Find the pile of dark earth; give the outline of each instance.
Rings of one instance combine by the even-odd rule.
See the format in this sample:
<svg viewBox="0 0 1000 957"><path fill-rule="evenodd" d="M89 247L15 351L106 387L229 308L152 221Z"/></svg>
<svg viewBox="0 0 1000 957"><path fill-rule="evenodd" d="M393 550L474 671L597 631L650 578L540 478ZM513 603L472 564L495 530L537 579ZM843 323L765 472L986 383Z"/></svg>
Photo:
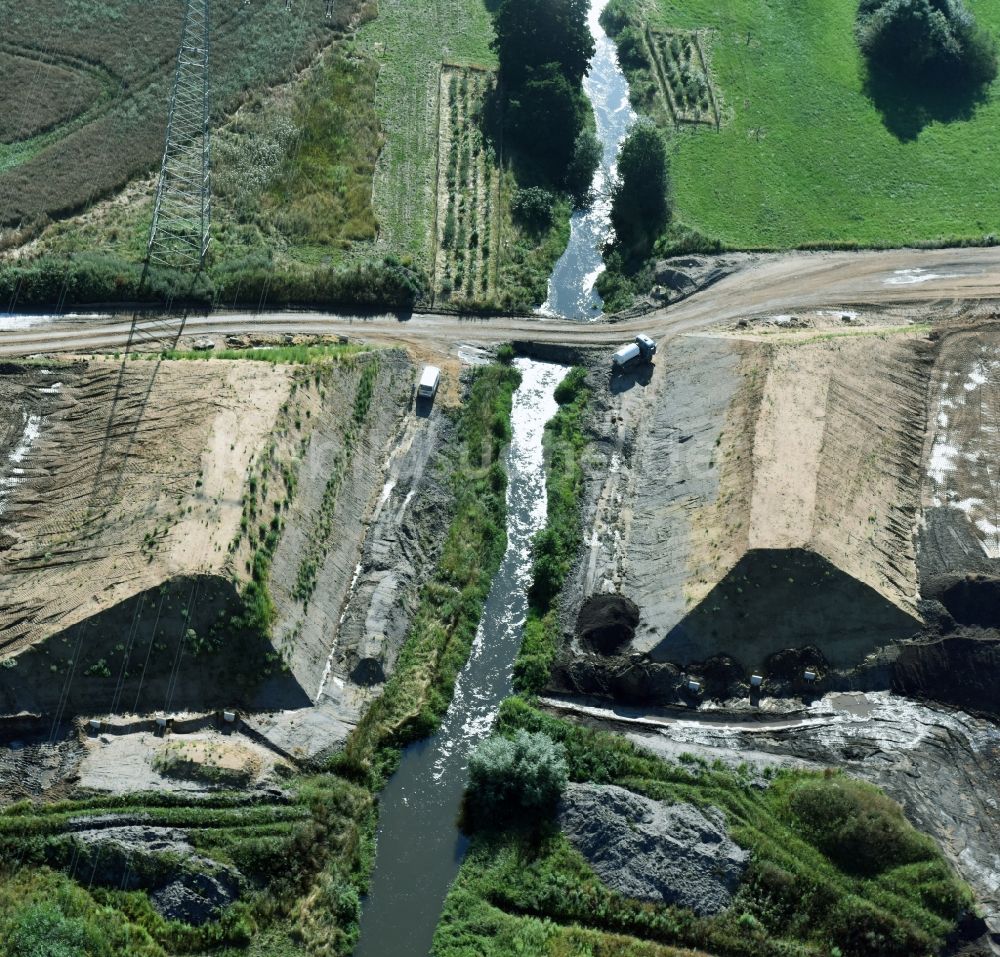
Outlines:
<svg viewBox="0 0 1000 957"><path fill-rule="evenodd" d="M927 625L910 640L889 645L851 669L835 669L816 646L782 650L769 656L761 670L767 679L767 694L776 697L800 697L808 701L830 692L890 690L920 700L937 702L975 713L1000 715L1000 586L1000 580L983 576L970 576L934 584L920 608ZM641 611L624 595L604 594L589 597L582 605L574 628L558 660L550 682L550 690L562 694L604 697L626 704L691 706L706 699L725 700L756 697L749 669L733 656L721 655L686 665L654 659L631 648Z"/></svg>

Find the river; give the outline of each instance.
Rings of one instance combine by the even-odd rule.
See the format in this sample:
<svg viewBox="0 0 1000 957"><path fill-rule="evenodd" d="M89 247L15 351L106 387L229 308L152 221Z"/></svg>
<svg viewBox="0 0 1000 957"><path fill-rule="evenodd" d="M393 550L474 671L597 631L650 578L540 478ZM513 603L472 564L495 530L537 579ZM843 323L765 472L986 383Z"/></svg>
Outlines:
<svg viewBox="0 0 1000 957"><path fill-rule="evenodd" d="M521 643L531 565L530 540L546 521L545 479L542 449L543 426L557 410L553 392L567 370L563 366L517 359L523 381L514 396L511 445L508 453L507 548L500 568L493 581L470 657L457 681L454 697L438 733L405 749L399 767L381 794L376 859L369 891L363 903L359 941L353 957L421 957L429 953L444 900L460 866L467 842L455 826L467 777L468 759L476 744L488 735L500 705L512 692L512 667ZM629 105L627 82L618 65L615 47L598 22L607 0L594 0L588 21L598 47L584 85L594 109L603 155L593 183L594 204L572 214L570 243L552 273L543 314L582 320L599 318L603 305L593 285L604 267L600 249L610 236L610 185L614 179L617 154L634 116Z"/></svg>
<svg viewBox="0 0 1000 957"><path fill-rule="evenodd" d="M513 397L512 440L507 456L507 545L502 564L493 580L470 656L457 681L454 697L438 733L405 749L399 767L381 794L376 860L370 888L362 911L360 940L354 957L421 957L429 953L435 929L448 888L457 873L467 843L455 825L467 776L468 757L477 743L488 735L501 702L512 693L512 665L519 649L526 612L531 563L531 538L546 522L545 478L542 447L544 424L557 412L554 390L567 371L563 366L517 359L522 381Z"/></svg>
<svg viewBox="0 0 1000 957"><path fill-rule="evenodd" d="M600 17L609 0L594 0L587 20L597 48L584 82L585 91L593 107L598 138L604 151L592 184L593 201L589 208L577 210L572 214L570 241L550 276L547 300L538 311L543 315L581 320L592 320L601 318L603 303L595 288L596 281L605 268L601 249L614 236L610 220L611 190L615 180L619 149L636 118L630 104L628 83L619 65L615 44L600 25Z"/></svg>

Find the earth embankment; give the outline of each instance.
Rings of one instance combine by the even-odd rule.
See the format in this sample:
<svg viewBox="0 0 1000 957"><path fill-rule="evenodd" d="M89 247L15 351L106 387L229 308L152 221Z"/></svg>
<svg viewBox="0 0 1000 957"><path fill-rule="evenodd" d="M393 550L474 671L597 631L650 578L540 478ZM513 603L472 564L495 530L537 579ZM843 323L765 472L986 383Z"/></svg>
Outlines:
<svg viewBox="0 0 1000 957"><path fill-rule="evenodd" d="M610 591L634 602L641 616L626 654L692 671L709 659L726 658L744 679L783 649L813 646L829 667L851 670L882 646L911 636L921 628L914 529L919 511L925 407L933 346L923 331L873 324L846 335L823 314L812 319L784 317L761 326L742 324L720 335L678 338L657 358L655 372L611 379L606 412L597 403L591 420L595 438L588 497L597 507L585 513L586 541L567 618L573 619L585 595Z"/></svg>
<svg viewBox="0 0 1000 957"><path fill-rule="evenodd" d="M0 620L6 666L0 670L0 710L69 714L229 707L295 709L311 706L327 677L370 525L391 510L395 518L380 536L391 552L410 501L420 498L425 467L436 451L440 413L419 417L412 413L414 365L403 351L362 352L346 348L332 358L301 365L235 360L92 359L70 363L7 364L0 379L4 410L0 417L0 508L2 512ZM386 616L397 615L395 592L380 599ZM420 572L411 567L408 580L417 588ZM366 644L364 627L349 647ZM402 618L392 632L406 632Z"/></svg>

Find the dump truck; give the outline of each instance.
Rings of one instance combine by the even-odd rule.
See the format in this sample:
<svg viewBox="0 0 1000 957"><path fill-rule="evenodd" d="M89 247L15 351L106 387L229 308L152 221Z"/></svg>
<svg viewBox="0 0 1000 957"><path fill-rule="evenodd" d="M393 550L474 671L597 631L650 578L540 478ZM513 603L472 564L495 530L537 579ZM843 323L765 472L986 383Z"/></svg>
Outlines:
<svg viewBox="0 0 1000 957"><path fill-rule="evenodd" d="M440 382L440 369L429 365L424 367L417 389L417 396L423 399L430 400L434 398Z"/></svg>
<svg viewBox="0 0 1000 957"><path fill-rule="evenodd" d="M612 356L612 373L623 372L643 363L647 363L651 361L657 350L656 342L644 334L638 334L633 342L617 350Z"/></svg>

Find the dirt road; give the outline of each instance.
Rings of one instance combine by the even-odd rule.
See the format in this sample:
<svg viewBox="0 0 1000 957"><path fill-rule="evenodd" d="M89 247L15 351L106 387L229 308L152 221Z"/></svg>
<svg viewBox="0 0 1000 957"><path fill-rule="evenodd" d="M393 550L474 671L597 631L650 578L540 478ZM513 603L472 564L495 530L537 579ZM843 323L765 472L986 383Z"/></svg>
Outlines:
<svg viewBox="0 0 1000 957"><path fill-rule="evenodd" d="M673 306L636 319L615 323L585 323L538 318L472 317L433 314L357 316L309 312L217 313L189 318L185 331L190 335L250 333L300 333L337 334L449 352L457 342L488 344L512 340L593 345L620 341L640 329L662 338L740 317L830 307L921 305L926 309L953 303L1000 300L1000 247L924 251L912 250L855 253L803 252L760 256L745 268ZM0 346L0 357L46 352L120 348L126 343L130 319L122 317L59 319L21 331L4 333Z"/></svg>

